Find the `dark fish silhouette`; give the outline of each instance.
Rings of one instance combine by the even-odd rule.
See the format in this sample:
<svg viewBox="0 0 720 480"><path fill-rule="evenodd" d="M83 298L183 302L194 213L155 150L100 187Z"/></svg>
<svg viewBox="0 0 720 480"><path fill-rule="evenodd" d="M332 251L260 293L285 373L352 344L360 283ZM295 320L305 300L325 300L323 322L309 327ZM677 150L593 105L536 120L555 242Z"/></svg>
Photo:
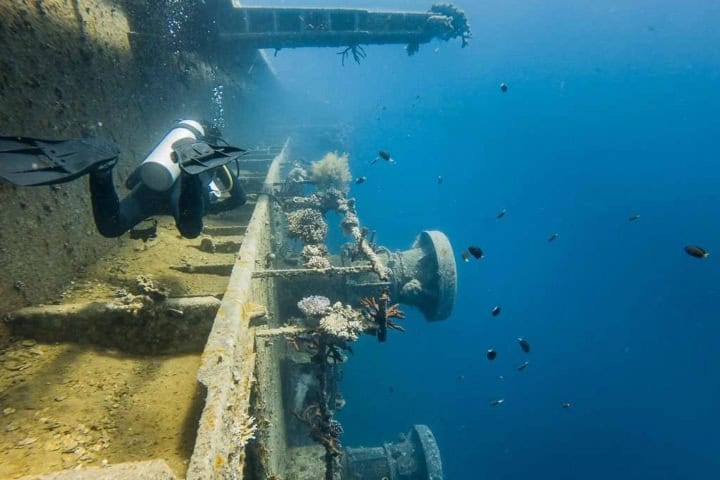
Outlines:
<svg viewBox="0 0 720 480"><path fill-rule="evenodd" d="M503 402L504 404L504 399L494 399L490 401L490 405L493 406L497 406L502 404Z"/></svg>
<svg viewBox="0 0 720 480"><path fill-rule="evenodd" d="M496 306L492 308L491 312L492 316L496 317L497 316L501 313L501 307L497 306Z"/></svg>
<svg viewBox="0 0 720 480"><path fill-rule="evenodd" d="M500 88L501 92L506 93L508 90L508 85L506 83L502 82L500 85Z"/></svg>
<svg viewBox="0 0 720 480"><path fill-rule="evenodd" d="M477 246L468 246L468 251L474 258L479 259L483 258L484 254L481 248Z"/></svg>
<svg viewBox="0 0 720 480"><path fill-rule="evenodd" d="M564 402L561 404L562 408L566 409L571 407L573 405L569 402Z"/></svg>
<svg viewBox="0 0 720 480"><path fill-rule="evenodd" d="M528 341L522 338L518 338L518 342L523 352L528 353L530 352L530 345Z"/></svg>
<svg viewBox="0 0 720 480"><path fill-rule="evenodd" d="M506 213L506 209L503 209L497 214L496 218L499 219L503 218L504 217Z"/></svg>
<svg viewBox="0 0 720 480"><path fill-rule="evenodd" d="M359 184L358 185L363 183L368 179L364 176L360 176L362 177L358 177L355 181L355 184Z"/></svg>
<svg viewBox="0 0 720 480"><path fill-rule="evenodd" d="M698 258L706 258L709 256L709 252L705 249L699 246L691 245L684 248L686 253L691 256Z"/></svg>
<svg viewBox="0 0 720 480"><path fill-rule="evenodd" d="M628 219L630 222L635 221L639 219L640 217L640 215L638 214L632 214Z"/></svg>
<svg viewBox="0 0 720 480"><path fill-rule="evenodd" d="M548 238L548 242L552 242L556 240L559 236L559 234L557 233L552 233Z"/></svg>
<svg viewBox="0 0 720 480"><path fill-rule="evenodd" d="M487 356L488 360L495 360L497 357L497 352L493 349L492 348L487 350Z"/></svg>
<svg viewBox="0 0 720 480"><path fill-rule="evenodd" d="M529 364L528 360L519 365L517 368L518 371L522 371L527 368L527 367Z"/></svg>
<svg viewBox="0 0 720 480"><path fill-rule="evenodd" d="M379 158L381 158L386 161L393 164L394 160L390 154L390 153L384 150L380 150L378 154Z"/></svg>
<svg viewBox="0 0 720 480"><path fill-rule="evenodd" d="M464 261L465 262L469 262L470 255L467 251L463 251L461 255Z"/></svg>

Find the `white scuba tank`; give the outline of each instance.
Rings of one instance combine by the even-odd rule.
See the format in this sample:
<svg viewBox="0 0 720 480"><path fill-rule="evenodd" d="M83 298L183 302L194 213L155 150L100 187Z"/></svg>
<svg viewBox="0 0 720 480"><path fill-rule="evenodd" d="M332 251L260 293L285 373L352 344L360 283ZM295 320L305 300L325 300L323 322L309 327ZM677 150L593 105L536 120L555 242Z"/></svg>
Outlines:
<svg viewBox="0 0 720 480"><path fill-rule="evenodd" d="M199 139L192 130L200 132L202 136L206 134L201 124L193 120L181 120L160 142L145 159L140 167L140 176L141 180L148 188L158 191L165 191L170 188L181 173L179 166L174 160L172 145L180 139L189 138L195 140ZM184 124L191 128L183 128Z"/></svg>

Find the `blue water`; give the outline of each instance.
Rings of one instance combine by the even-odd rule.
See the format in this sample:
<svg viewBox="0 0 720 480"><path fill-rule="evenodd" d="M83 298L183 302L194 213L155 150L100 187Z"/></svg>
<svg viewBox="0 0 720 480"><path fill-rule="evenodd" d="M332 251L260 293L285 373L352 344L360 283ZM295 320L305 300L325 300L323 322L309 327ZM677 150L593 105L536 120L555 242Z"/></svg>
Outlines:
<svg viewBox="0 0 720 480"><path fill-rule="evenodd" d="M367 175L367 183L353 187L362 221L379 232L379 243L395 249L406 248L421 229L440 229L448 235L457 255L459 289L452 318L428 324L417 311L409 311L404 334L392 331L386 344L363 338L347 366L342 388L349 403L340 418L345 427L344 445L379 445L419 422L431 426L441 448L446 479L716 479L720 470L720 221L720 3L713 1L519 1L481 2L462 0L475 34L468 49L461 49L458 40L423 45L416 57L407 57L401 46L367 47L367 60L342 67L334 49L282 50L273 62L286 89L330 109L339 123L352 124L351 167L355 176ZM471 243L486 251L485 259L463 263L458 254ZM387 1L381 7L426 10L429 1ZM688 244L700 244L712 253L705 261L692 258L682 250ZM398 163L369 165L381 147L391 152ZM364 2L315 0L313 5L379 6ZM532 343L530 355L523 354L515 341L521 335ZM486 348L499 351L494 363L485 358ZM515 369L526 357L531 363L523 373ZM494 319L489 312L496 303L503 311ZM503 397L506 403L492 408L489 401ZM503 207L508 213L500 221L494 217ZM627 220L634 212L642 215L636 223ZM554 243L546 240L553 231L560 235ZM500 82L508 83L509 92L500 93Z"/></svg>

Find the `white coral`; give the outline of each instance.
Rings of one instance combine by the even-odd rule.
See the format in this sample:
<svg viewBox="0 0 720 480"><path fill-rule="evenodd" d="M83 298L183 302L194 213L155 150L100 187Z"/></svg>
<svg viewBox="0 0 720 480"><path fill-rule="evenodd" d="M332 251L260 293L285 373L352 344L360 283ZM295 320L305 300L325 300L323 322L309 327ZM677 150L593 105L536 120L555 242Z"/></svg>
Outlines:
<svg viewBox="0 0 720 480"><path fill-rule="evenodd" d="M307 317L318 317L326 314L330 308L330 302L329 298L323 296L316 295L312 296L306 297L298 301L297 305L301 312Z"/></svg>
<svg viewBox="0 0 720 480"><path fill-rule="evenodd" d="M303 248L302 254L305 261L304 265L306 268L317 269L325 269L331 266L329 260L325 257L328 252L326 245L305 245Z"/></svg>
<svg viewBox="0 0 720 480"><path fill-rule="evenodd" d="M341 340L350 341L357 340L363 329L360 313L351 307L338 302L331 307L330 312L321 318L319 326L321 331L326 334L336 337Z"/></svg>
<svg viewBox="0 0 720 480"><path fill-rule="evenodd" d="M287 213L288 231L290 238L300 238L304 243L313 244L321 243L324 239L328 230L327 224L319 210L303 208L296 211Z"/></svg>
<svg viewBox="0 0 720 480"><path fill-rule="evenodd" d="M331 267L330 261L326 258L321 256L314 256L308 258L304 264L305 267L309 269L315 269L319 270L326 269Z"/></svg>

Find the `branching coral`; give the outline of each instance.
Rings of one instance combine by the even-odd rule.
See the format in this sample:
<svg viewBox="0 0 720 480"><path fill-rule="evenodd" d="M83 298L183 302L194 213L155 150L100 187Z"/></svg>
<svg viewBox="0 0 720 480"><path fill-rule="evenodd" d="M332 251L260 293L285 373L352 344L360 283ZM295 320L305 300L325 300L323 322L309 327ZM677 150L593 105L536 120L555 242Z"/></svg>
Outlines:
<svg viewBox="0 0 720 480"><path fill-rule="evenodd" d="M304 208L299 210L287 213L288 233L291 238L298 238L307 244L315 244L320 243L324 240L328 230L328 227L320 211L314 209Z"/></svg>
<svg viewBox="0 0 720 480"><path fill-rule="evenodd" d="M328 152L322 159L311 164L311 179L316 185L318 189L322 190L332 187L344 192L348 191L348 185L352 178L349 168L348 161L348 154L344 152L341 156L336 152Z"/></svg>
<svg viewBox="0 0 720 480"><path fill-rule="evenodd" d="M244 414L232 425L231 434L232 442L236 449L240 450L244 448L250 440L255 439L255 433L257 429L257 425L255 417Z"/></svg>
<svg viewBox="0 0 720 480"><path fill-rule="evenodd" d="M294 411L295 417L309 428L309 436L314 440L324 446L330 455L339 456L342 454L339 436L343 433L338 421L332 420L328 414L323 414L321 407L315 403L305 408L302 412Z"/></svg>
<svg viewBox="0 0 720 480"><path fill-rule="evenodd" d="M389 328L404 332L404 328L390 320L393 318L404 319L405 315L398 307L399 304L389 305L390 297L386 289L380 296L378 301L373 297L361 299L361 305L366 309L365 313L377 326L377 337L380 342L385 342L387 335L387 329Z"/></svg>

